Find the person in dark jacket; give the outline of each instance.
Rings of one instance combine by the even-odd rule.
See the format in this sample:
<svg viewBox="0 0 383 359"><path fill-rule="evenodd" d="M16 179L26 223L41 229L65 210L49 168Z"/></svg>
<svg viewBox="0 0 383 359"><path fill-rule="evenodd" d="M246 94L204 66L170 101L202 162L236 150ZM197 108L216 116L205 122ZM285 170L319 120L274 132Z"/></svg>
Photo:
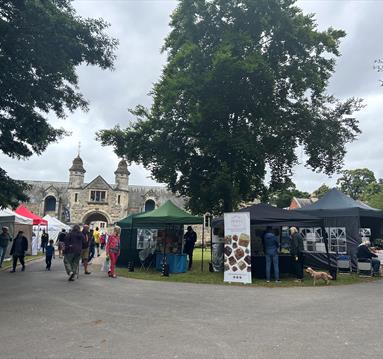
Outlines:
<svg viewBox="0 0 383 359"><path fill-rule="evenodd" d="M17 262L17 260L19 260L21 265L22 265L22 271L25 271L25 263L24 261L25 253L28 249L28 241L26 237L24 235L23 231L19 231L16 237L13 241L13 242L10 253L13 257L13 268L11 271L13 274L16 270Z"/></svg>
<svg viewBox="0 0 383 359"><path fill-rule="evenodd" d="M275 280L279 283L279 257L278 259L279 242L278 238L272 233L272 227L267 227L266 231L263 237L263 242L265 255L266 265L266 278L267 282L270 282L270 278L271 276L270 272L271 268L271 262L273 262Z"/></svg>
<svg viewBox="0 0 383 359"><path fill-rule="evenodd" d="M371 264L375 275L378 275L380 272L380 266L381 264L379 259L377 259L378 256L374 253L371 250L369 246L370 246L370 242L368 241L364 241L358 246L357 251L357 258L360 259L369 259L371 260Z"/></svg>
<svg viewBox="0 0 383 359"><path fill-rule="evenodd" d="M82 246L81 257L84 268L84 274L88 275L92 273L88 271L89 250L90 241L90 237L89 226L85 224L84 223L82 232L83 236L83 242Z"/></svg>
<svg viewBox="0 0 383 359"><path fill-rule="evenodd" d="M55 253L54 242L52 239L48 241L50 242L46 248L46 270L50 271L51 267L52 258L55 258Z"/></svg>
<svg viewBox="0 0 383 359"><path fill-rule="evenodd" d="M74 281L75 274L78 272L79 263L81 254L84 237L80 230L80 225L74 225L72 231L65 236L64 255L64 263L65 269L69 277L68 280L70 281Z"/></svg>
<svg viewBox="0 0 383 359"><path fill-rule="evenodd" d="M89 250L88 263L90 263L94 257L95 253L95 246L94 231L92 228L89 232Z"/></svg>
<svg viewBox="0 0 383 359"><path fill-rule="evenodd" d="M41 244L42 252L44 253L49 241L49 236L45 231L44 229L43 232L41 236Z"/></svg>
<svg viewBox="0 0 383 359"><path fill-rule="evenodd" d="M62 258L62 255L64 247L65 239L66 235L66 231L67 230L63 229L62 230L58 235L58 237L56 243L58 245L59 257L60 258Z"/></svg>
<svg viewBox="0 0 383 359"><path fill-rule="evenodd" d="M2 232L0 235L0 268L2 267L2 263L3 263L8 246L11 240L11 238L8 231L8 227L4 226L3 228L2 226Z"/></svg>
<svg viewBox="0 0 383 359"><path fill-rule="evenodd" d="M298 231L296 227L292 227L290 228L291 240L290 253L292 257L292 262L297 279L296 281L302 281L303 279L304 256L303 251L304 250L303 237Z"/></svg>
<svg viewBox="0 0 383 359"><path fill-rule="evenodd" d="M197 236L195 231L194 231L190 225L189 227L188 225L186 234L184 236L184 240L185 240L183 252L189 256L189 271L192 267L192 263L194 247L197 240Z"/></svg>

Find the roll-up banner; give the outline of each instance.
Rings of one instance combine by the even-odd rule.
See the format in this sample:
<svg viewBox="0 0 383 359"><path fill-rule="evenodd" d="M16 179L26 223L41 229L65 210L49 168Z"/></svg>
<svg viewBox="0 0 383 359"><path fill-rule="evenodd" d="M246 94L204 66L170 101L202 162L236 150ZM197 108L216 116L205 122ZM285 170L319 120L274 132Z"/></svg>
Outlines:
<svg viewBox="0 0 383 359"><path fill-rule="evenodd" d="M250 222L250 212L233 212L231 213L224 213L224 227L225 237L224 260L224 282L252 283L251 270L251 257Z"/></svg>

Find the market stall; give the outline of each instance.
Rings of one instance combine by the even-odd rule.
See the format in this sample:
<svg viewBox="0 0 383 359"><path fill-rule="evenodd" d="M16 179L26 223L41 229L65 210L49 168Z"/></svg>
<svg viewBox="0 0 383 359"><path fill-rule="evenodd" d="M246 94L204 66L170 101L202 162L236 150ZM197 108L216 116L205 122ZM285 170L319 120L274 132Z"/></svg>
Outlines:
<svg viewBox="0 0 383 359"><path fill-rule="evenodd" d="M70 228L71 227L67 225L62 222L56 218L49 215L47 215L43 217L47 222L49 224L47 224L49 239L56 241L57 238L59 233L64 229L68 232Z"/></svg>
<svg viewBox="0 0 383 359"><path fill-rule="evenodd" d="M300 229L306 234L310 234L315 247L308 246L307 250L316 261L318 266L323 265L325 261L321 242L327 235L329 243L329 249L332 259L335 264L336 254L348 254L356 266L356 252L362 237L366 236L373 242L377 239L383 238L383 211L373 208L361 202L354 200L335 188L334 188L312 205L291 211L292 212L312 215L322 219L325 232L320 228L313 226Z"/></svg>
<svg viewBox="0 0 383 359"><path fill-rule="evenodd" d="M291 257L289 251L290 241L288 231L288 227L292 226L299 227L322 227L322 220L318 217L298 212L277 208L267 204L260 203L239 210L238 212L250 212L251 249L251 262L252 276L260 278L265 278L265 259L263 251L262 239L263 233L267 226L270 226L279 232L281 247L279 257L280 269L280 273L291 273ZM212 224L213 228L213 257L212 262L215 271L222 271L223 262L224 232L223 227L225 218L221 217L213 220ZM311 262L310 254L304 258L309 266Z"/></svg>
<svg viewBox="0 0 383 359"><path fill-rule="evenodd" d="M183 252L183 226L193 224L202 224L203 219L190 214L175 205L169 200L159 208L149 212L131 215L122 220L117 223L122 229L121 236L121 254L119 258L118 264L127 266L130 262L137 266L141 264L139 253L144 250L150 253L150 248L155 258L154 264L159 271L165 257L171 273L185 272L187 268L187 261L186 256Z"/></svg>
<svg viewBox="0 0 383 359"><path fill-rule="evenodd" d="M31 219L18 214L10 209L4 208L6 209L0 209L0 227L4 226L8 227L11 238L15 238L15 237L19 231L23 231L25 236L28 240L28 250L25 254L30 255L32 252L32 225L33 221ZM6 255L9 255L10 247L11 247L9 244Z"/></svg>

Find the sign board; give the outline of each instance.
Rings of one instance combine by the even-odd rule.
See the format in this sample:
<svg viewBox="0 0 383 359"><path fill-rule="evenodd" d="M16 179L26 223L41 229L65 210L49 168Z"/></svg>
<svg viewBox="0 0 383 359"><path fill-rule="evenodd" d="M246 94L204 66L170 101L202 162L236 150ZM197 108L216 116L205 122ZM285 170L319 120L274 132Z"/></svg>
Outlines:
<svg viewBox="0 0 383 359"><path fill-rule="evenodd" d="M224 282L252 283L251 270L251 251L250 228L250 212L235 212L231 213L224 213L225 248L224 246Z"/></svg>

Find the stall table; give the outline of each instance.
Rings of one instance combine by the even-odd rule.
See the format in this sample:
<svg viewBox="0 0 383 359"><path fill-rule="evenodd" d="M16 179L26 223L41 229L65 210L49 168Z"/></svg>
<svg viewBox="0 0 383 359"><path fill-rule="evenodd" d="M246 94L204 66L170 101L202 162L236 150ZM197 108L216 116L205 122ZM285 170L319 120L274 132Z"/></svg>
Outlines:
<svg viewBox="0 0 383 359"><path fill-rule="evenodd" d="M187 270L187 255L185 254L177 254L169 253L167 254L166 255L166 259L169 266L169 272L172 273L185 273ZM162 253L157 252L156 255L156 268L157 272L162 270L163 258L164 254Z"/></svg>

